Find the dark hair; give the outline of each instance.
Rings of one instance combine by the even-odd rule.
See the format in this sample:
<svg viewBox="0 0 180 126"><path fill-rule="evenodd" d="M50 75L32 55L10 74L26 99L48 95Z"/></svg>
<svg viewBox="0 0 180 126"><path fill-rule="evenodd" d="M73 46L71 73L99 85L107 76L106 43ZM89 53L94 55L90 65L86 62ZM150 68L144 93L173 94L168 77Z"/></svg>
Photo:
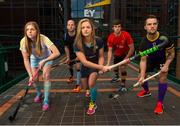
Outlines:
<svg viewBox="0 0 180 126"><path fill-rule="evenodd" d="M113 26L116 25L122 24L120 23L122 22L118 19L115 19L113 22Z"/></svg>
<svg viewBox="0 0 180 126"><path fill-rule="evenodd" d="M145 26L146 24L147 19L152 19L153 18L157 19L157 20L159 24L159 21L157 17L157 16L150 14L152 15L148 15L145 17L144 24Z"/></svg>

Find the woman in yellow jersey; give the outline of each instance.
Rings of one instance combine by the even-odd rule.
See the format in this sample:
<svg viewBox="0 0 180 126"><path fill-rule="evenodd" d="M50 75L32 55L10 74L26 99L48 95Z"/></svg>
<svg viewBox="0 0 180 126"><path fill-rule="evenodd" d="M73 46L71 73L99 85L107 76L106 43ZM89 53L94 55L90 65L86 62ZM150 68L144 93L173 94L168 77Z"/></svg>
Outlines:
<svg viewBox="0 0 180 126"><path fill-rule="evenodd" d="M49 99L48 101L50 86L51 88L50 76L50 72L53 61L51 61L60 55L60 54L58 50L54 44L53 44L49 38L44 35L40 34L40 32L39 27L37 23L33 21L29 21L31 22L27 22L24 28L24 37L21 39L20 44L20 49L22 53L23 58L25 67L29 76L29 81L34 81L34 83L33 83L36 89L36 97L34 98L34 102L40 102L41 100L42 95L41 91L40 86L35 84L36 81L37 83L37 78L35 79L32 78L32 76L38 68L42 69L43 73L44 85L44 99L43 103L42 110L45 111L49 109Z"/></svg>

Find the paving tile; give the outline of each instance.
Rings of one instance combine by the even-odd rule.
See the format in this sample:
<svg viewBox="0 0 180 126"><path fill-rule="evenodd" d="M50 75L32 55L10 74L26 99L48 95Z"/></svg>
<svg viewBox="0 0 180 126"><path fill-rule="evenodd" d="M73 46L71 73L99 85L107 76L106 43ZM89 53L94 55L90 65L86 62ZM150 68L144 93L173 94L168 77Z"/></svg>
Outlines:
<svg viewBox="0 0 180 126"><path fill-rule="evenodd" d="M153 112L156 104L158 91L155 89L151 90L152 96L145 98L137 98L136 95L140 88L136 91L132 91L128 93L125 93L116 99L109 99L108 97L111 92L98 92L97 99L96 103L98 107L94 115L87 115L86 113L88 106L89 102L89 98L85 98L84 92L79 93L65 92L57 92L63 89L65 90L69 90L73 89L75 82L68 84L64 81L57 81L63 78L68 78L69 74L66 67L61 66L53 70L51 77L58 80L52 82L52 87L55 91L50 94L50 108L46 113L41 110L42 103L37 104L32 102L35 95L35 93L29 93L25 99L24 103L20 109L14 122L9 122L8 118L14 111L16 107L17 103L12 105L0 118L0 125L180 125L180 107L179 109L180 102L179 97L169 91L167 91L164 102L165 109L163 115L155 115ZM27 79L21 81L19 85L16 85L4 93L0 95L0 106L4 105L9 100L24 88L27 81ZM110 81L97 81L97 87L100 89L110 89L119 87L119 83L110 83ZM135 77L139 74L128 67L128 77ZM102 75L101 78L109 78L113 77L113 72L109 72L109 73ZM153 87L157 88L157 81L150 81L150 88ZM127 80L127 87L133 84L137 81L133 80ZM180 90L180 86L176 85L172 85L173 88ZM41 87L43 86L43 82L40 81ZM34 90L33 86L30 90Z"/></svg>

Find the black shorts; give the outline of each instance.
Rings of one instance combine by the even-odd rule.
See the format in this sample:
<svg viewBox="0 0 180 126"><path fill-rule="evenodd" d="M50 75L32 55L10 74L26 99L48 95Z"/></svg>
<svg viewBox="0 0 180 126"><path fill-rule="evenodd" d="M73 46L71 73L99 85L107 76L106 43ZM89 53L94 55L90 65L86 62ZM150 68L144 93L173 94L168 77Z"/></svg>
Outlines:
<svg viewBox="0 0 180 126"><path fill-rule="evenodd" d="M80 72L81 70L81 78L88 78L91 73L96 72L97 74L98 70L96 69L88 68L84 66L82 66Z"/></svg>
<svg viewBox="0 0 180 126"><path fill-rule="evenodd" d="M76 55L74 53L70 54L70 61L73 61L69 63L69 66L71 66L75 64L81 62L78 60L79 61L74 60L76 59Z"/></svg>
<svg viewBox="0 0 180 126"><path fill-rule="evenodd" d="M76 54L74 53L70 53L70 60L72 60L76 59Z"/></svg>
<svg viewBox="0 0 180 126"><path fill-rule="evenodd" d="M152 62L154 63L147 63L146 73L147 72L154 72L154 70L158 70L159 71L161 66L165 63Z"/></svg>
<svg viewBox="0 0 180 126"><path fill-rule="evenodd" d="M114 56L114 64L115 64L122 61L123 59L124 61L125 56Z"/></svg>

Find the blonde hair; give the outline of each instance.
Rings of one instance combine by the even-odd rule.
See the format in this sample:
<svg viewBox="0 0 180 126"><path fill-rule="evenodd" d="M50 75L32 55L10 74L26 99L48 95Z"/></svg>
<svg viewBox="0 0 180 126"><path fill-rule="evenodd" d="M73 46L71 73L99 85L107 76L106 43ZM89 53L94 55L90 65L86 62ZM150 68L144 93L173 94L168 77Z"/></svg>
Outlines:
<svg viewBox="0 0 180 126"><path fill-rule="evenodd" d="M27 32L27 26L31 25L35 28L37 33L35 43L35 54L39 56L43 55L42 54L42 48L40 38L40 30L38 24L34 21L29 21L29 23L28 21L24 27L24 30L25 44L26 49L29 55L32 53L32 44L31 46L32 41L29 37L28 39Z"/></svg>
<svg viewBox="0 0 180 126"><path fill-rule="evenodd" d="M80 51L84 52L83 46L84 42L83 44L83 39L84 39L82 35L82 23L87 22L89 22L91 26L92 30L91 36L91 40L89 41L93 42L93 51L95 52L96 51L96 47L95 34L95 28L92 21L90 19L86 18L82 19L81 19L78 24L77 28L77 32L75 40L75 43L74 43Z"/></svg>

